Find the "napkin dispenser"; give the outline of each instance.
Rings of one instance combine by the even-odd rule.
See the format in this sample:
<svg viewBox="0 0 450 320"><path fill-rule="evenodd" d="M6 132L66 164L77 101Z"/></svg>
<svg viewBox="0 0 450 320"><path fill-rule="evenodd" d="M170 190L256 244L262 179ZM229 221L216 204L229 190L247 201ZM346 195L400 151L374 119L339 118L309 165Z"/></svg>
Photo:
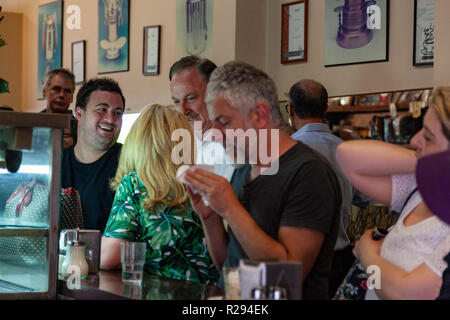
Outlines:
<svg viewBox="0 0 450 320"><path fill-rule="evenodd" d="M302 265L300 262L282 261L266 261L244 260L240 260L239 268L240 286L240 291L241 299L252 299L251 293L254 288L261 287L270 288L271 286L282 287L286 289L288 300L302 300Z"/></svg>
<svg viewBox="0 0 450 320"><path fill-rule="evenodd" d="M89 273L99 273L100 261L101 235L101 231L97 230L79 229L79 241L85 243L86 250L85 254L89 269ZM61 231L59 243L60 253L65 255L65 249L69 242L75 240L76 229L65 229Z"/></svg>

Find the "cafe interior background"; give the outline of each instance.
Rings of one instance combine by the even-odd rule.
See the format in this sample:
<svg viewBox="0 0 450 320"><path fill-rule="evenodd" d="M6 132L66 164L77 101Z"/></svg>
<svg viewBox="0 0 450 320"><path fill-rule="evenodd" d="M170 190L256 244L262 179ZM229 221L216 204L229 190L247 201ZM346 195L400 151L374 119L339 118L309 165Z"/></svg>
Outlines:
<svg viewBox="0 0 450 320"><path fill-rule="evenodd" d="M281 60L282 44L282 6L293 1L273 0L206 0L208 4L207 21L207 42L203 51L197 53L221 65L231 60L245 61L267 72L277 85L281 109L285 116L284 103L291 85L301 79L308 78L319 81L327 88L330 98L329 119L336 125L348 125L362 138L369 138L369 124L373 117L390 116L389 102L397 102L398 111L408 114L414 110L413 99L423 102L427 92L437 85L450 85L450 43L448 36L450 29L450 0L435 0L434 33L434 55L432 64L418 65L413 62L415 46L414 18L415 0L384 0L389 8L386 18L386 56L384 61L363 61L359 63L326 66L326 23L325 14L327 0L307 0L305 46L308 52L302 61L286 62ZM103 73L99 62L99 1L87 0L63 0L62 5L62 33L59 38L62 44L62 67L71 70L73 61L72 44L84 40L84 80L105 75L119 81L127 102L123 125L124 132L128 131L140 110L149 103L168 105L172 103L169 88L169 69L173 62L187 54L186 34L180 36L180 7L186 0L129 0L128 31L128 65L123 71ZM38 80L39 8L56 1L32 0L0 0L1 12L0 35L8 44L0 48L0 77L9 82L9 93L0 93L0 106L8 106L20 112L38 112L46 107L46 101L41 99L37 84ZM144 47L144 28L150 26L160 26L159 47L158 72L150 74L143 73ZM79 9L79 27L69 27L67 23L73 16L73 11L67 10L74 5ZM77 83L74 98L81 85ZM413 100L408 100L408 91ZM123 134L118 141L125 140ZM337 6L342 1L334 1ZM70 108L74 109L74 101Z"/></svg>

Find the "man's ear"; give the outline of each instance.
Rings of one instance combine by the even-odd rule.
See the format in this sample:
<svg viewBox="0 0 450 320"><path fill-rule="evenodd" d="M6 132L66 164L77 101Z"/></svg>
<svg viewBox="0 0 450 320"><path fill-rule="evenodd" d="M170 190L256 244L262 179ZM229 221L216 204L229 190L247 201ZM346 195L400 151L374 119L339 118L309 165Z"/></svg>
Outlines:
<svg viewBox="0 0 450 320"><path fill-rule="evenodd" d="M295 115L294 109L291 103L289 101L288 103L289 115L292 117L296 116Z"/></svg>
<svg viewBox="0 0 450 320"><path fill-rule="evenodd" d="M257 102L252 112L252 120L254 124L257 128L263 128L266 126L270 119L270 109L266 102Z"/></svg>
<svg viewBox="0 0 450 320"><path fill-rule="evenodd" d="M80 121L82 114L83 109L81 107L77 106L75 108L75 116L78 121Z"/></svg>

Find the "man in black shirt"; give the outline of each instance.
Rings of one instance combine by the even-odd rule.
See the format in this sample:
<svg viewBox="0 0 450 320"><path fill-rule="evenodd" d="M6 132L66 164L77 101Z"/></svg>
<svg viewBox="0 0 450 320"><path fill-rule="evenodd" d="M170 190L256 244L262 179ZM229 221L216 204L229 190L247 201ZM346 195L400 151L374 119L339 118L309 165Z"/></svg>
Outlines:
<svg viewBox="0 0 450 320"><path fill-rule="evenodd" d="M62 169L62 188L74 187L79 192L83 204L85 228L90 229L104 230L112 205L114 194L109 186L110 179L114 177L117 169L121 145L116 142L121 129L122 117L125 107L125 99L117 82L107 78L100 78L91 80L82 86L78 92L75 110L75 114L78 121L78 139L76 145L63 150Z"/></svg>
<svg viewBox="0 0 450 320"><path fill-rule="evenodd" d="M284 129L284 125L278 103L277 91L274 83L265 73L245 63L230 62L214 71L208 84L206 100L210 117L215 126L225 137L227 153L237 160L237 164L247 164L242 168L237 170L232 178L233 187L228 181L213 173L198 169L186 171L185 180L199 191L195 196L188 187L193 206L200 216L204 227L209 251L218 270L225 266L237 266L240 259L266 260L270 259L300 261L303 267L303 298L308 299L328 299L328 278L338 231L341 196L338 181L331 167L323 157L302 143L294 141ZM221 221L221 216L229 225L228 236ZM270 150L270 161L267 160L267 150ZM236 186L240 180L242 187ZM209 203L208 208L203 200Z"/></svg>

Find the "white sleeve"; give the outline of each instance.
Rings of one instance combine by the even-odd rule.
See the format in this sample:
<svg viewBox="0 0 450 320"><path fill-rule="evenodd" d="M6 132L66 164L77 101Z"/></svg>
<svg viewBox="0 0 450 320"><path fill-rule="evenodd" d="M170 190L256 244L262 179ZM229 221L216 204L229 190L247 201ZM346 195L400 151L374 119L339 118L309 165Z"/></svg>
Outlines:
<svg viewBox="0 0 450 320"><path fill-rule="evenodd" d="M392 194L391 209L399 213L401 213L403 207L408 196L413 192L417 185L416 180L415 174L405 174L401 175L392 175Z"/></svg>
<svg viewBox="0 0 450 320"><path fill-rule="evenodd" d="M448 267L446 262L444 258L449 254L450 250L450 235L446 237L424 261L427 266L432 270L440 277L442 277L443 271Z"/></svg>

